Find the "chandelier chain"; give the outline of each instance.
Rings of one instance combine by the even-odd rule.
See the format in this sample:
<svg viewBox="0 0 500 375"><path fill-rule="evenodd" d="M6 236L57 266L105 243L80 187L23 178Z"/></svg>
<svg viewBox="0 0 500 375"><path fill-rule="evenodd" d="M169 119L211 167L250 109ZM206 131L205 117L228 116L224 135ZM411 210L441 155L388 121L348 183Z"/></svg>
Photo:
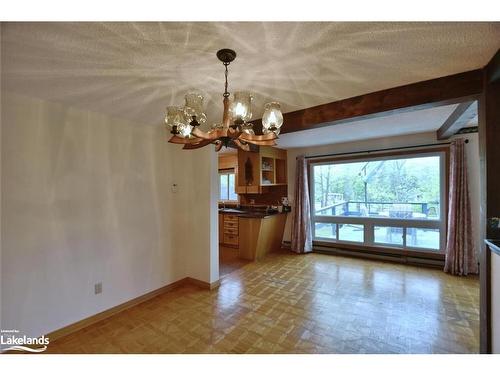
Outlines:
<svg viewBox="0 0 500 375"><path fill-rule="evenodd" d="M229 97L228 86L228 67L229 63L228 62L224 62L225 70L225 90L223 96L224 97Z"/></svg>

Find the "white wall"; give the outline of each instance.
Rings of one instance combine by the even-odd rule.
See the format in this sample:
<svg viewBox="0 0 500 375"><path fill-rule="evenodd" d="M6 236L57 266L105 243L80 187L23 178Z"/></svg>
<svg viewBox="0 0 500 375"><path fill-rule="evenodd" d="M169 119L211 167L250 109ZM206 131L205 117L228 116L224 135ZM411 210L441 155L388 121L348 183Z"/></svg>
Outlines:
<svg viewBox="0 0 500 375"><path fill-rule="evenodd" d="M186 261L186 274L196 279L211 282L218 280L218 257L217 178L217 161L216 154L211 146L196 150L186 151L179 151L174 160L174 173L178 192L174 194L175 200L173 215L176 229L174 235L176 246L176 250L180 252ZM180 150L180 145L169 145Z"/></svg>
<svg viewBox="0 0 500 375"><path fill-rule="evenodd" d="M212 179L216 169L215 153L207 148L194 152L182 151L179 146L166 143L166 131L161 127L145 126L98 114L66 107L59 104L2 92L2 180L1 327L7 329L18 329L29 335L38 335L50 332L188 276L209 282L218 279L218 270L213 265L213 258L217 256L217 231L211 228L209 218L216 212ZM103 282L103 294L94 295L94 285ZM173 183L179 184L179 192L175 194L170 190Z"/></svg>
<svg viewBox="0 0 500 375"><path fill-rule="evenodd" d="M409 146L428 144L437 142L435 132L429 133L422 133L404 136L391 137L353 142L335 144L317 147L297 148L288 150L288 179L289 197L293 205L293 198L295 186L295 160L298 155L319 155L333 153L341 153ZM478 137L477 133L460 135L460 137L470 139L466 146L468 169L469 184L471 203L473 227L473 231L477 250L479 252L481 242L477 225L480 221L480 199L479 176L479 152ZM291 221L292 215L288 215L284 236L284 241L290 241L291 237Z"/></svg>

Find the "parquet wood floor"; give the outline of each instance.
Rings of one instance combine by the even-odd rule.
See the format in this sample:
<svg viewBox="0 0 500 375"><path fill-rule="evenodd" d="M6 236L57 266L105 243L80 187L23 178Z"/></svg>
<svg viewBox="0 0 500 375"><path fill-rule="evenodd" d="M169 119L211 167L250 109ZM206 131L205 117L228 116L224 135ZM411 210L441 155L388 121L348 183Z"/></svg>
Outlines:
<svg viewBox="0 0 500 375"><path fill-rule="evenodd" d="M219 248L219 273L220 277L226 276L231 273L247 264L251 262L251 261L238 258L238 249L221 246Z"/></svg>
<svg viewBox="0 0 500 375"><path fill-rule="evenodd" d="M479 291L477 278L464 278L454 277L437 270L318 254L299 255L280 253L270 255L262 261L251 263L225 276L218 290L210 291L191 286L185 286L162 295L49 344L49 353L477 353L479 349Z"/></svg>

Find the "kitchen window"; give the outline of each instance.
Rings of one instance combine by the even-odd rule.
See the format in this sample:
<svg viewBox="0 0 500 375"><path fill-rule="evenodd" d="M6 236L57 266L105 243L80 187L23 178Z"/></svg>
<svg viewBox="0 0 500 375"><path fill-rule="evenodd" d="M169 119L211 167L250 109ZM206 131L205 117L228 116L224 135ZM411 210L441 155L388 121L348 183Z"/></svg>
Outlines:
<svg viewBox="0 0 500 375"><path fill-rule="evenodd" d="M238 196L235 190L235 175L234 170L219 170L219 201L238 201Z"/></svg>
<svg viewBox="0 0 500 375"><path fill-rule="evenodd" d="M311 213L313 224L313 237L316 242L326 242L398 249L409 251L427 251L442 253L445 245L447 184L446 179L447 154L445 150L433 148L426 151L411 152L407 153L401 152L370 157L327 159L310 160Z"/></svg>

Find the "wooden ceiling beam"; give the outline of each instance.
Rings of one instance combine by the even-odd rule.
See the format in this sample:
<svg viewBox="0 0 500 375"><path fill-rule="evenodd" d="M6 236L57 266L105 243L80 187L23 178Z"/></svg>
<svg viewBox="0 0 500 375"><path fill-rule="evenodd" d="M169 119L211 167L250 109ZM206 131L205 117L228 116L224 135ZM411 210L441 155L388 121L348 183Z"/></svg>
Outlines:
<svg viewBox="0 0 500 375"><path fill-rule="evenodd" d="M449 138L462 128L471 120L477 115L477 101L466 101L468 102L460 103L456 108L445 121L441 127L436 131L438 141L439 140L444 140Z"/></svg>
<svg viewBox="0 0 500 375"><path fill-rule="evenodd" d="M284 120L281 134L311 129L358 120L383 116L394 113L398 113L434 107L442 105L461 103L477 99L483 90L483 69L478 69L470 71L406 85L366 94L284 114ZM261 127L261 120L254 120L255 130L259 132Z"/></svg>

